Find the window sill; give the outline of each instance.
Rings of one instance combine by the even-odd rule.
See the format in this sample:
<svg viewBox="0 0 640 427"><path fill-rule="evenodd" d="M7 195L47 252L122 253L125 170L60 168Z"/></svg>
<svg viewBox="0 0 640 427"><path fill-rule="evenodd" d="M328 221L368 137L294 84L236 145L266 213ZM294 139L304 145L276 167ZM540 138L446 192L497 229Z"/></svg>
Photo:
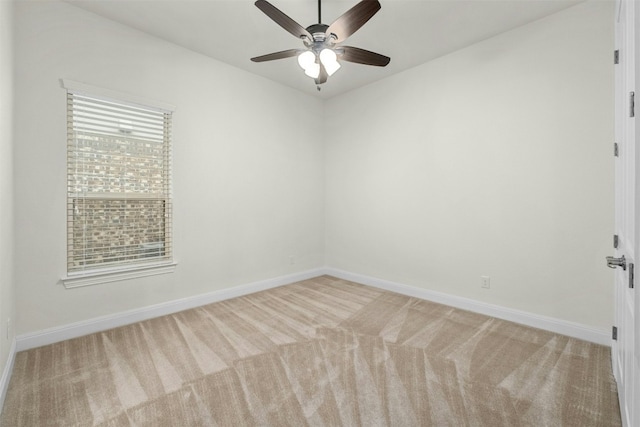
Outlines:
<svg viewBox="0 0 640 427"><path fill-rule="evenodd" d="M122 269L106 271L105 270L88 273L72 273L61 279L62 283L66 289L88 286L143 277L164 274L173 273L177 265L175 262L167 263L138 266L126 269Z"/></svg>

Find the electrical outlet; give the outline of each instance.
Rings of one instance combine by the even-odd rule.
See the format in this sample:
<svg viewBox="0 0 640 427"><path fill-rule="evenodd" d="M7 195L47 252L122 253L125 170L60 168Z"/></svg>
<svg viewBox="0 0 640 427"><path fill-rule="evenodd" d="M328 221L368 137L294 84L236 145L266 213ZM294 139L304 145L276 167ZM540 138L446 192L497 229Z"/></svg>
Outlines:
<svg viewBox="0 0 640 427"><path fill-rule="evenodd" d="M295 263L295 257L292 255L289 256L289 261L290 265L294 265Z"/></svg>
<svg viewBox="0 0 640 427"><path fill-rule="evenodd" d="M481 276L481 288L490 289L490 277L488 276Z"/></svg>
<svg viewBox="0 0 640 427"><path fill-rule="evenodd" d="M11 338L10 337L11 323L11 318L8 318L7 321L6 338L7 339Z"/></svg>

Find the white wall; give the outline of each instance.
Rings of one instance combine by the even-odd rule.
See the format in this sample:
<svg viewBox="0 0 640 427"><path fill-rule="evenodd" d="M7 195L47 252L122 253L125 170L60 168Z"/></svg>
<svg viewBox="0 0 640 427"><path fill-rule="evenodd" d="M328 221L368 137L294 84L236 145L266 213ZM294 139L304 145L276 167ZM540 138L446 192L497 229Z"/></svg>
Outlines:
<svg viewBox="0 0 640 427"><path fill-rule="evenodd" d="M612 323L612 275L603 258L612 252L613 216L613 4L608 1L582 4L355 91L331 99L325 104L326 160L326 260L330 267L597 327L609 328ZM480 289L480 275L491 276L491 290Z"/></svg>
<svg viewBox="0 0 640 427"><path fill-rule="evenodd" d="M59 2L18 2L15 26L15 276L18 333L26 333L322 266L327 266L598 327L609 327L612 320L611 275L602 261L611 251L613 213L611 144L613 139L612 6L604 2L583 4L324 103L316 99ZM57 282L65 273L65 91L58 86L61 77L174 104L174 139L175 251L179 266L174 274L68 290ZM480 275L491 275L491 290L480 290ZM316 119L324 108L325 125ZM289 255L295 255L296 264L289 265Z"/></svg>
<svg viewBox="0 0 640 427"><path fill-rule="evenodd" d="M278 276L323 266L323 166L322 127L315 115L322 111L321 101L94 15L62 2L19 2L16 6L15 44L16 60L15 192L16 224L15 267L18 333L26 333ZM67 290L57 282L65 273L65 209L66 169L65 92L59 85L61 77L176 105L173 133L175 259L180 263L173 274ZM289 255L295 256L295 264L290 265Z"/></svg>
<svg viewBox="0 0 640 427"><path fill-rule="evenodd" d="M14 318L13 237L13 118L13 2L0 1L0 376L9 357L9 351L15 334L12 327L9 336L7 336L7 318Z"/></svg>

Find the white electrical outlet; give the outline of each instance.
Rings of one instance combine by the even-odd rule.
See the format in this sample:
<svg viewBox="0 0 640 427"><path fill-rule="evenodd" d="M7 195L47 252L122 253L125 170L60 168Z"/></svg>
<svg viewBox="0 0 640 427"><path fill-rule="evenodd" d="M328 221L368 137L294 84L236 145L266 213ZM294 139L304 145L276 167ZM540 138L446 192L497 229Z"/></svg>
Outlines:
<svg viewBox="0 0 640 427"><path fill-rule="evenodd" d="M294 265L295 263L295 257L292 255L289 256L289 261L290 265Z"/></svg>
<svg viewBox="0 0 640 427"><path fill-rule="evenodd" d="M481 288L490 289L490 277L488 276L481 276Z"/></svg>
<svg viewBox="0 0 640 427"><path fill-rule="evenodd" d="M10 338L11 322L11 318L9 318L8 317L7 322L6 339L8 339Z"/></svg>

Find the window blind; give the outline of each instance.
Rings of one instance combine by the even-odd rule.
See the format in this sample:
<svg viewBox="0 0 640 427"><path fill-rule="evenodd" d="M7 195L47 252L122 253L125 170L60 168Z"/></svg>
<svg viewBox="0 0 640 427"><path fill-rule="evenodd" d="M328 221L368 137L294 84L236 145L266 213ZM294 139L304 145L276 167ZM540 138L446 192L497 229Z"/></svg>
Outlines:
<svg viewBox="0 0 640 427"><path fill-rule="evenodd" d="M116 269L172 260L171 147L171 112L89 96L67 91L67 163L68 167L67 228L67 269L69 273L100 269Z"/></svg>

